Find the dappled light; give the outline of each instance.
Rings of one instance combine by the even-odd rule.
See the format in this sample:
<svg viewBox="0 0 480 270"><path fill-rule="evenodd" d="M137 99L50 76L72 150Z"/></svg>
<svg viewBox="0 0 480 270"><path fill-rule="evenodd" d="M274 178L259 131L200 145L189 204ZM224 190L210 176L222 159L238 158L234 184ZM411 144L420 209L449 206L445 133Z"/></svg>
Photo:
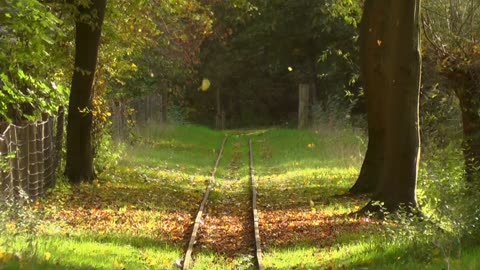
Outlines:
<svg viewBox="0 0 480 270"><path fill-rule="evenodd" d="M386 269L467 270L480 269L480 20L480 0L229 0L76 0L72 1L0 0L0 269L147 270L215 270Z"/></svg>

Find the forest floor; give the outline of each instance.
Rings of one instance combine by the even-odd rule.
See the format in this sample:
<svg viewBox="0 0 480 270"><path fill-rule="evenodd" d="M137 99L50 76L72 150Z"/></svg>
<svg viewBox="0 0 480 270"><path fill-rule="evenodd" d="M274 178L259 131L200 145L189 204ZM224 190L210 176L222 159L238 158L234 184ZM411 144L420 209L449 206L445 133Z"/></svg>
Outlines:
<svg viewBox="0 0 480 270"><path fill-rule="evenodd" d="M126 147L120 159L100 174L94 183L73 187L61 182L48 197L32 205L17 206L15 211L5 211L0 217L0 269L178 269L190 236L193 220L206 187L219 148L225 133L229 136L217 175L217 182L211 195L194 250L194 269L255 269L253 236L248 171L248 139L253 140L255 170L257 179L258 203L264 264L269 269L480 269L479 249L475 249L462 254L461 260L441 243L429 245L422 235L426 231L413 226L364 218L354 218L350 214L364 206L368 198L343 196L356 179L365 148L363 135L349 129L305 131L279 129L247 130L219 132L196 126L149 128L135 145ZM23 217L14 221L8 218L12 215Z"/></svg>

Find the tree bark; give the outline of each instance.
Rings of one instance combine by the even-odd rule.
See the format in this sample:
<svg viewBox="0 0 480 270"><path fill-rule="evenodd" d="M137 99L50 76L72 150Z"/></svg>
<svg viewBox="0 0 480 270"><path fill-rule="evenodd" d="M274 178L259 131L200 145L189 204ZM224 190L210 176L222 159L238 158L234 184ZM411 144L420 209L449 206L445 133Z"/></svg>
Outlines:
<svg viewBox="0 0 480 270"><path fill-rule="evenodd" d="M106 0L96 0L87 6L79 5L78 10L79 14L76 20L75 47L75 65L69 102L67 132L67 148L66 167L65 174L71 183L79 183L83 181L92 181L95 177L93 162L93 153L91 133L93 117L92 113L93 107L92 101L93 93L93 85L96 66L102 26L106 7Z"/></svg>
<svg viewBox="0 0 480 270"><path fill-rule="evenodd" d="M480 90L478 90L478 85L474 78L467 78L463 81L467 84L463 88L456 91L457 96L459 99L462 116L463 132L463 151L465 163L465 173L466 179L469 183L480 182L480 114L479 116L480 108Z"/></svg>
<svg viewBox="0 0 480 270"><path fill-rule="evenodd" d="M385 25L388 16L384 0L367 0L364 4L364 11L360 28L360 63L361 73L367 104L367 111L368 133L369 139L366 153L359 177L354 185L349 191L352 194L366 194L374 192L380 180L384 162L385 134L385 122L384 118L385 114L384 90L386 86L386 79L384 63L382 60L384 57L384 47L382 43L385 37Z"/></svg>
<svg viewBox="0 0 480 270"><path fill-rule="evenodd" d="M420 147L419 120L419 98L421 77L420 32L419 22L420 14L420 0L384 0L388 11L388 18L384 41L376 42L384 46L385 56L382 60L385 64L386 86L384 90L385 100L385 135L384 164L380 181L371 202L362 211L381 211L383 210L372 202L381 202L384 210L391 213L404 207L409 211L414 211L418 206L416 196L416 187Z"/></svg>

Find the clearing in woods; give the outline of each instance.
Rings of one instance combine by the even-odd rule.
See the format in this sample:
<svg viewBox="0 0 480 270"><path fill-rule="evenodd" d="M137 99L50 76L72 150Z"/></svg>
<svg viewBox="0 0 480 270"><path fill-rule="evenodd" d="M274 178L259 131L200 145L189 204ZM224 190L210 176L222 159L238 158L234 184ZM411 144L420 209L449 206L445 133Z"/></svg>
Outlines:
<svg viewBox="0 0 480 270"><path fill-rule="evenodd" d="M407 257L408 253L422 242L398 241L391 233L397 226L363 218L352 218L348 214L359 209L367 202L367 198L338 196L346 192L356 179L365 147L362 141L365 135L355 133L351 129L306 131L282 129L248 130L220 132L197 126L167 126L148 129L137 144L126 147L115 165L103 171L93 185L70 186L60 184L50 196L24 211L29 215L22 224L9 224L0 239L6 248L0 254L2 269L32 268L37 269L177 269L181 267L199 206L207 186L223 137L228 136L210 196L201 220L193 252L191 269L256 269L255 249L249 169L249 154L248 141L252 141L256 181L260 237L262 242L263 262L267 269L399 269L426 268L422 255ZM444 262L433 257L429 264L434 269ZM14 228L21 233L8 234Z"/></svg>

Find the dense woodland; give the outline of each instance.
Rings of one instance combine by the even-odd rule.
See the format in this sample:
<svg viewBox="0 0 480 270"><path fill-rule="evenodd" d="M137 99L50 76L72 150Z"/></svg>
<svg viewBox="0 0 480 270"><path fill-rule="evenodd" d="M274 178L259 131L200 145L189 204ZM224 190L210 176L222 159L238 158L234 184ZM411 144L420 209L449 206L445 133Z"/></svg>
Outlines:
<svg viewBox="0 0 480 270"><path fill-rule="evenodd" d="M363 142L362 155L354 179L342 194L365 199L361 208L352 210L356 216L374 216L380 220L388 220L390 214L398 212L413 220L430 224L439 231L455 231L452 243L456 241L476 246L471 239L478 238L478 196L480 192L480 0L474 0L269 0L52 0L0 0L0 122L18 124L40 119L46 114L57 116L59 108L66 111L66 132L61 173L74 189L80 184L94 185L117 164L117 155L126 147L145 143L145 129L161 126L202 125L216 130L299 129L323 134L340 130L354 132ZM418 179L434 179L441 171L446 177L418 183Z"/></svg>

